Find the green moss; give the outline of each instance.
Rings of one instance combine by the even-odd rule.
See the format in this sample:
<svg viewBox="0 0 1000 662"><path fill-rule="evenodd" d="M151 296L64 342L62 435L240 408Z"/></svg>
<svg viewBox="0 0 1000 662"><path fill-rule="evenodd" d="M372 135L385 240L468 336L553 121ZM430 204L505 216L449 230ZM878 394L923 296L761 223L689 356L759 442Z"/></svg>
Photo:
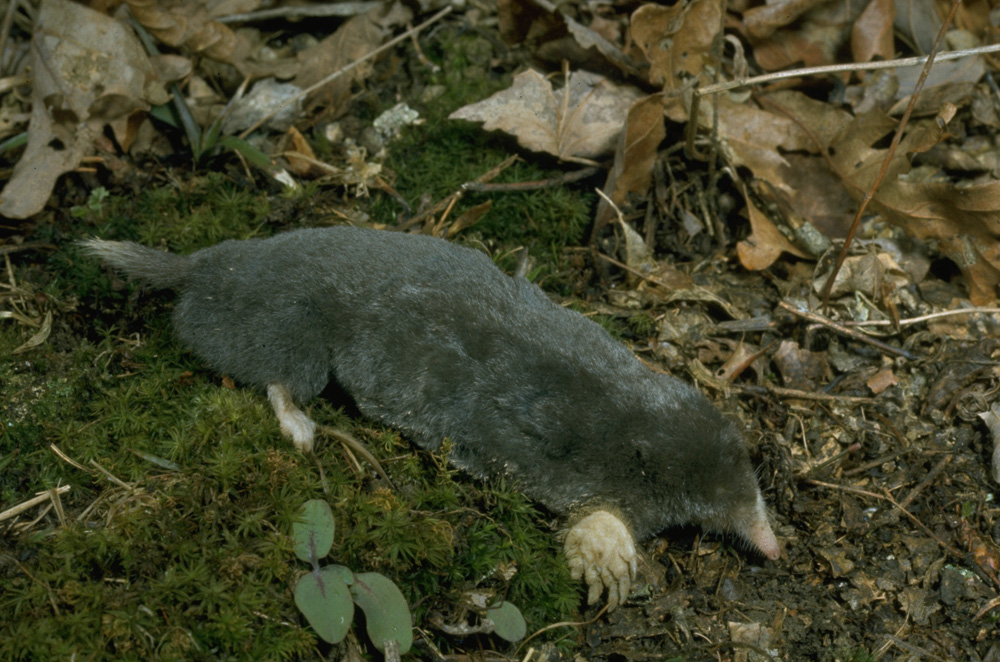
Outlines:
<svg viewBox="0 0 1000 662"><path fill-rule="evenodd" d="M78 298L74 314L57 314L58 327L77 324L76 335L64 334L57 350L52 342L17 358L11 354L34 330L0 324L0 388L4 426L0 441L0 500L16 504L58 484L72 487L60 497L67 521L61 526L53 513L12 540L15 547L0 552L0 659L235 659L296 659L314 656L318 641L295 608L291 592L299 566L292 551L291 523L303 501L323 497L333 506L339 530L331 560L358 570L382 571L403 589L419 627L429 610L448 612L467 590L484 590L516 603L534 629L568 617L580 602L580 587L570 579L555 536L536 507L507 485L475 482L447 467L446 454L417 451L395 431L354 419L324 400L308 403L316 421L350 431L370 448L390 474L395 488L374 481L370 466L355 474L337 442L324 439L314 460L301 455L283 437L262 393L226 386L174 342L169 325L171 295L118 288L113 277L66 244L49 262L60 267L35 285L63 303ZM253 234L261 205L237 195L199 191L189 199L153 191L130 207L170 215L184 209L202 210L169 232L168 244L190 250L222 236ZM153 239L151 225L123 226L121 203L109 199L109 233ZM443 636L434 644L445 650L469 645ZM243 230L229 223L227 214L243 214ZM80 467L61 460L49 448L51 443ZM24 514L22 524L39 514L41 507Z"/></svg>

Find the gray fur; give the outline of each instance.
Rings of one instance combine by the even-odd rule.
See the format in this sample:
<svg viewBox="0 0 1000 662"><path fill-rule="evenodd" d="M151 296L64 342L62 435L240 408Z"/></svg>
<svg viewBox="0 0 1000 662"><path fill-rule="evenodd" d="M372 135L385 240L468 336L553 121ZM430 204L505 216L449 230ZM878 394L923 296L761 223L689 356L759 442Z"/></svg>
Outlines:
<svg viewBox="0 0 1000 662"><path fill-rule="evenodd" d="M606 504L624 513L637 536L646 537L674 524L691 523L744 535L762 516L759 493L746 450L735 427L696 389L676 379L650 371L597 324L552 302L536 285L504 275L483 253L429 237L341 227L293 231L264 240L226 241L183 258L131 244L92 240L88 249L115 267L157 286L177 289L180 296L173 315L177 336L211 367L251 386L285 383L298 403L318 395L331 379L351 394L364 414L396 427L424 448L436 448L447 436L453 443L452 461L477 476L509 475L529 495L559 513L584 504Z"/></svg>

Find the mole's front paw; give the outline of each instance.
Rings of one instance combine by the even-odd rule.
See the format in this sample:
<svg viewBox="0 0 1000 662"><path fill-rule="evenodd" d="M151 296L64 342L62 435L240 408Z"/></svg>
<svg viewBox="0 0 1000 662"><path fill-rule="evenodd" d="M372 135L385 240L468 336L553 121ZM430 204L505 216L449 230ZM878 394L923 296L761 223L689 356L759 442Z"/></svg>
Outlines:
<svg viewBox="0 0 1000 662"><path fill-rule="evenodd" d="M588 586L588 604L595 604L607 588L609 608L614 609L627 598L632 579L636 571L636 551L634 541L624 522L609 512L601 510L592 513L575 524L566 535L564 548L573 579L585 579Z"/></svg>

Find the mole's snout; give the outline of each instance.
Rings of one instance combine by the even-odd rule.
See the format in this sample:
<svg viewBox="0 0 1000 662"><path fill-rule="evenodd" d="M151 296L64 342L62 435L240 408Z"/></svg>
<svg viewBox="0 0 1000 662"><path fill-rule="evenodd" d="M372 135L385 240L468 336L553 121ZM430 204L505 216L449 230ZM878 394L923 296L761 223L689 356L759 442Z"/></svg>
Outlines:
<svg viewBox="0 0 1000 662"><path fill-rule="evenodd" d="M768 559L773 560L780 558L781 554L781 550L778 542L770 526L766 520L762 518L751 526L747 534L749 539Z"/></svg>

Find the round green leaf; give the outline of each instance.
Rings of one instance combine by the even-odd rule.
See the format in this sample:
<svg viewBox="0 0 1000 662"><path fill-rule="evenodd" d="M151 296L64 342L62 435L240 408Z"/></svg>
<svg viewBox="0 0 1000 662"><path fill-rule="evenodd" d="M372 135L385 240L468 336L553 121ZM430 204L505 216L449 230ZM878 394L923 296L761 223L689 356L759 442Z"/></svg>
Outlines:
<svg viewBox="0 0 1000 662"><path fill-rule="evenodd" d="M294 593L296 605L319 636L328 643L338 643L344 639L353 620L354 606L347 586L340 577L340 573L332 568L324 568L318 571L312 571L300 578L296 585Z"/></svg>
<svg viewBox="0 0 1000 662"><path fill-rule="evenodd" d="M341 565L330 565L323 568L338 575L346 585L350 586L354 581L354 573L348 567Z"/></svg>
<svg viewBox="0 0 1000 662"><path fill-rule="evenodd" d="M526 633L526 622L518 608L509 602L503 602L498 605L487 610L486 617L494 622L494 632L503 639L513 642L522 639Z"/></svg>
<svg viewBox="0 0 1000 662"><path fill-rule="evenodd" d="M301 559L307 562L316 563L328 554L333 545L335 528L335 522L329 505L325 500L315 499L306 502L292 528L292 533L295 545L295 553Z"/></svg>
<svg viewBox="0 0 1000 662"><path fill-rule="evenodd" d="M349 587L354 600L365 613L369 638L380 652L384 652L384 641L394 640L398 643L400 655L406 653L412 645L412 618L405 599L397 586L389 579L379 573L370 572L354 574L354 583Z"/></svg>

